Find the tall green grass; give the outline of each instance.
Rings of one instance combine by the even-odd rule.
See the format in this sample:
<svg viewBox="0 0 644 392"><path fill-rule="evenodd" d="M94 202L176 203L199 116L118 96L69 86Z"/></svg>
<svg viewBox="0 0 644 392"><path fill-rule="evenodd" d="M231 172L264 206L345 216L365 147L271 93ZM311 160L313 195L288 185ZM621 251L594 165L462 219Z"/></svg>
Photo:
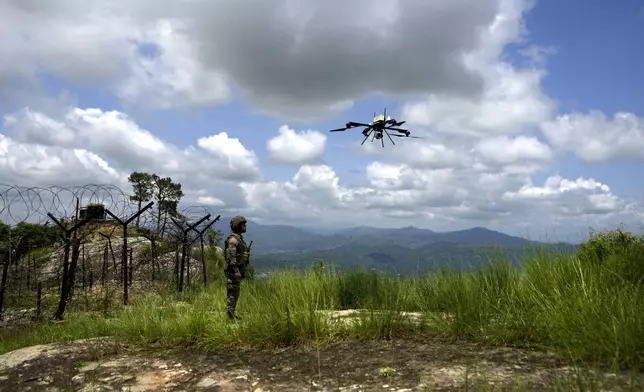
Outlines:
<svg viewBox="0 0 644 392"><path fill-rule="evenodd" d="M30 344L108 335L122 337L141 344L184 345L206 349L224 347L268 347L297 344L321 345L340 338L382 339L413 333L420 334L436 333L493 344L539 347L558 351L578 362L644 369L644 285L644 240L619 231L593 235L575 256L532 252L519 272L503 259L491 260L489 265L474 272L444 271L421 277L387 276L364 270L337 273L318 266L305 271L275 271L266 279L244 282L238 310L243 320L232 324L225 317L225 286L222 280L214 281L208 288L188 290L180 302L173 293L158 293L132 298L132 304L108 319L95 315L70 314L64 323L40 326L32 330L0 334L0 351L4 352ZM329 310L362 309L353 322L343 322L329 316ZM405 316L402 312L420 312L420 321Z"/></svg>

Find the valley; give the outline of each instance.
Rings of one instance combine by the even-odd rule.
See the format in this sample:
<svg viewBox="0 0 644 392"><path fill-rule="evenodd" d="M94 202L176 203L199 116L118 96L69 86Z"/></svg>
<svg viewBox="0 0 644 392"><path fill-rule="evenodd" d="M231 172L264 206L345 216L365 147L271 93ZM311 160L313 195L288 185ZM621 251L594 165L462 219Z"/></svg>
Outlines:
<svg viewBox="0 0 644 392"><path fill-rule="evenodd" d="M457 231L439 232L414 227L392 228L378 228L363 226L322 234L305 229L284 225L264 225L249 221L246 237L247 242L253 241L253 263L258 272L286 268L308 268L312 263L322 260L341 269L360 267L378 271L408 275L421 274L444 268L470 270L486 265L495 258L503 258L518 266L522 258L530 253L544 250L568 253L575 252L578 248L575 244L537 242L480 227ZM223 218L213 226L226 235L230 218Z"/></svg>

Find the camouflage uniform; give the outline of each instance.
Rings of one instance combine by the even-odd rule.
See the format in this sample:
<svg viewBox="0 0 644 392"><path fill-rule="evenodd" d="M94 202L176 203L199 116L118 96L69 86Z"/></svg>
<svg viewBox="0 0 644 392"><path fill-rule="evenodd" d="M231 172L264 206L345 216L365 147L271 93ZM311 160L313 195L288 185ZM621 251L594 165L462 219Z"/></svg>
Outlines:
<svg viewBox="0 0 644 392"><path fill-rule="evenodd" d="M239 319L235 314L237 302L239 298L241 281L244 277L245 273L245 268L249 261L249 250L243 238L241 231L241 225L246 223L246 218L238 216L231 220L230 225L232 233L228 236L224 242L224 248L226 264L227 295L226 302L227 314L230 319ZM233 246L229 246L232 239L237 243Z"/></svg>

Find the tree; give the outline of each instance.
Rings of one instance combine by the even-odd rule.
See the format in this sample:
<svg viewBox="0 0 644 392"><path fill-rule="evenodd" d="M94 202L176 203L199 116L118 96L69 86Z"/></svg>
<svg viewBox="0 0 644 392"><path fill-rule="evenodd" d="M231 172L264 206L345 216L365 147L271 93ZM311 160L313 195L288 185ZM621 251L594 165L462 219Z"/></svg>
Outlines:
<svg viewBox="0 0 644 392"><path fill-rule="evenodd" d="M170 177L165 177L163 178L153 173L151 177L154 185L153 197L157 205L157 232L162 235L165 229L166 219L168 215L174 215L178 214L178 205L180 200L184 195L181 184L179 183L174 183ZM161 216L164 215L163 225L161 225Z"/></svg>
<svg viewBox="0 0 644 392"><path fill-rule="evenodd" d="M134 195L130 196L130 200L138 203L138 211L140 211L143 203L151 200L154 192L154 182L151 174L140 172L132 172L128 179L128 181L132 184ZM136 220L136 227L140 228L140 215Z"/></svg>
<svg viewBox="0 0 644 392"><path fill-rule="evenodd" d="M157 256L157 241L163 237L165 229L167 214L178 217L178 205L180 200L184 195L182 191L181 183L174 183L170 177L163 178L154 173L153 174L142 172L132 172L128 178L128 180L132 185L134 193L129 199L138 203L138 209L140 212L143 202L154 201L157 209L156 224L155 229L149 228L142 230L142 235L150 241L152 257L152 271L153 277L155 268ZM136 227L140 229L139 217L137 217Z"/></svg>
<svg viewBox="0 0 644 392"><path fill-rule="evenodd" d="M32 249L45 248L52 246L60 239L60 232L58 228L54 226L31 223L26 222L22 222L11 228L4 223L0 223L0 247L3 247L2 242L12 249L14 260L19 260Z"/></svg>
<svg viewBox="0 0 644 392"><path fill-rule="evenodd" d="M223 237L223 233L222 231L217 229L213 229L212 227L208 227L207 231L206 232L207 243L209 247L214 247L219 246L219 243Z"/></svg>
<svg viewBox="0 0 644 392"><path fill-rule="evenodd" d="M130 200L138 203L138 210L140 210L143 203L151 200L155 202L157 209L156 235L162 236L165 228L166 218L168 215L178 217L178 207L180 200L184 195L181 184L173 182L171 177L161 177L153 172L153 174L142 172L132 172L127 180L132 184L134 194L130 196ZM137 217L136 227L139 228L139 218Z"/></svg>

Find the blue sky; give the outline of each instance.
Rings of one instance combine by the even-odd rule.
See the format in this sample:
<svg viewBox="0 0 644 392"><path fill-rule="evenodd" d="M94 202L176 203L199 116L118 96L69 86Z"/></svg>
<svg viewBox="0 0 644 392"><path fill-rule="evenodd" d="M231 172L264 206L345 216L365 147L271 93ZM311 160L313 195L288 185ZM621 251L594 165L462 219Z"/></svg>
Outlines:
<svg viewBox="0 0 644 392"><path fill-rule="evenodd" d="M525 18L532 40L540 45L556 47L557 53L548 59L548 74L543 83L543 90L561 103L560 113L571 110L585 111L601 110L610 115L618 111L631 112L644 117L644 78L641 73L644 68L644 52L641 48L644 37L644 2L637 0L628 0L612 2L572 0L561 2L541 0ZM615 192L644 200L644 184L636 179L644 169L644 163L631 160L597 164L583 164L570 155L560 166L560 173L567 177L575 177L582 174L591 175L601 181L610 183Z"/></svg>
<svg viewBox="0 0 644 392"><path fill-rule="evenodd" d="M244 213L260 221L333 226L352 224L368 215L370 224L384 226L418 226L441 230L486 226L509 232L551 230L569 233L591 226L610 227L622 221L635 228L642 221L633 214L644 202L644 185L635 180L644 167L644 121L644 100L643 1L551 1L485 0L472 7L469 2L380 1L382 7L371 7L359 1L322 7L312 0L296 3L277 0L257 3L256 11L227 0L193 0L184 7L143 1L136 7L124 1L107 14L98 3L78 8L73 0L62 0L57 9L44 7L35 12L4 5L0 9L8 38L0 50L13 56L12 66L0 71L0 112L6 119L0 133L11 145L3 153L5 178L1 181L55 182L60 161L79 166L79 171L62 170L61 181L107 180L128 187L123 178L133 170L152 170L182 180L190 202L217 200L212 208ZM326 131L350 121L369 121L373 113L384 108L425 140L400 140L397 146L356 146L361 140L358 129L332 135ZM105 165L80 159L74 149L82 149L105 161ZM17 156L40 158L27 168L10 164ZM381 18L380 30L354 21ZM529 50L547 53L541 62L524 54ZM149 131L161 143L154 147L141 130ZM288 124L290 137L278 137L278 128ZM337 110L333 105L351 101L349 109ZM271 138L280 146L269 154ZM109 117L108 111L118 111L123 117ZM616 112L626 113L623 119L612 119ZM194 146L196 153L180 152ZM529 33L520 35L522 23Z"/></svg>
<svg viewBox="0 0 644 392"><path fill-rule="evenodd" d="M641 41L644 36L644 16L641 12L644 2L637 0L627 0L616 2L592 2L577 0L564 1L566 2L544 1L538 2L535 8L527 15L526 20L533 41L542 45L555 46L559 52L548 60L549 77L544 81L544 90L564 103L562 109L575 109L580 110L599 109L611 113L617 111L629 111L642 116L644 97L644 81L638 76L644 66L644 53L641 49Z"/></svg>

